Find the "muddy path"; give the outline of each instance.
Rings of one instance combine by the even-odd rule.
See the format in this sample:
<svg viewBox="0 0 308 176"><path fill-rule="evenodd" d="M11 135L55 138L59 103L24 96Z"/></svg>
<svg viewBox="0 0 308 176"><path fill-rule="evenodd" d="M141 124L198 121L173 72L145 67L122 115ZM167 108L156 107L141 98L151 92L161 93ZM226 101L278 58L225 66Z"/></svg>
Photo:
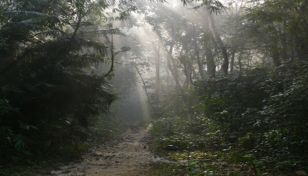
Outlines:
<svg viewBox="0 0 308 176"><path fill-rule="evenodd" d="M151 138L148 131L143 128L134 126L127 129L123 134L116 137L97 147L92 149L85 155L84 155L82 160L77 162L62 166L51 171L48 171L48 175L63 176L145 176L149 175L150 167L151 163L156 162L168 162L158 157L154 156L149 147L149 143L151 142Z"/></svg>

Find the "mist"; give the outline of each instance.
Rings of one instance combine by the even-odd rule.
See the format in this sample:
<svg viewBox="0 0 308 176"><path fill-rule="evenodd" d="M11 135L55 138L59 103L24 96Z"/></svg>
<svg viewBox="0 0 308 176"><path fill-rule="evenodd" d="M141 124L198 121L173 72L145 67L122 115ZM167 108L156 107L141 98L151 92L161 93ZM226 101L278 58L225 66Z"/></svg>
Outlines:
<svg viewBox="0 0 308 176"><path fill-rule="evenodd" d="M77 0L63 1L11 0L0 1L0 175L90 175L261 175L307 175L308 98L308 61L308 0L125 0ZM64 161L61 165L47 172L37 168L45 168Z"/></svg>

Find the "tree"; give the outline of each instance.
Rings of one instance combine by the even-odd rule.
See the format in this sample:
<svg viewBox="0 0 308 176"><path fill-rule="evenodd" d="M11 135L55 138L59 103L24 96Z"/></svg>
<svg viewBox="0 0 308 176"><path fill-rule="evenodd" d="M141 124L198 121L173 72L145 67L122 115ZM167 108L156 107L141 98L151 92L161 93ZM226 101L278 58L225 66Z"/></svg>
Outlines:
<svg viewBox="0 0 308 176"><path fill-rule="evenodd" d="M109 76L113 70L114 58L113 43L108 36L121 33L118 29L100 29L96 24L103 22L108 23L108 17L104 10L111 5L103 1L77 0L65 1L59 0L35 1L37 0L21 1L1 1L1 19L0 36L1 44L0 53L1 57L0 64L0 100L4 102L0 105L1 123L0 140L2 152L11 151L14 145L16 150L35 152L44 151L46 147L50 150L57 150L67 144L77 146L77 142L82 140L80 136L85 134L89 122L96 119L97 115L107 111L108 107L116 97L104 87L106 83L105 77ZM111 63L110 71L102 75L95 74L90 67L95 65ZM125 18L126 12L119 12L117 19ZM97 40L97 36L104 36L102 40ZM10 152L5 156L10 157Z"/></svg>
<svg viewBox="0 0 308 176"><path fill-rule="evenodd" d="M248 20L245 26L247 31L251 31L247 34L252 37L254 43L257 44L262 51L271 56L273 65L276 67L280 66L282 62L286 62L290 59L294 60L296 59L305 60L305 56L307 55L307 26L307 13L305 9L307 9L307 2L302 0L298 1L290 1L282 0L274 1L270 0L255 6L251 5L251 7L247 9L248 14L244 17ZM260 40L261 37L264 40ZM286 44L289 43L289 46Z"/></svg>

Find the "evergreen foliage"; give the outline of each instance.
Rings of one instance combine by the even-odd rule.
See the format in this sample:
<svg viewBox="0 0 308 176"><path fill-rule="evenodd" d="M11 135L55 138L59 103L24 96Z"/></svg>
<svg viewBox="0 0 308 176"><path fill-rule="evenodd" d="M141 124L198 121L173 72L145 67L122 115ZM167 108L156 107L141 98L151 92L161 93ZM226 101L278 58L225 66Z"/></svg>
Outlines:
<svg viewBox="0 0 308 176"><path fill-rule="evenodd" d="M0 36L0 91L0 138L1 164L21 161L21 157L41 156L62 150L67 151L79 150L81 141L87 141L88 130L89 124L98 119L100 114L107 111L115 96L105 88L106 82L103 76L91 72L91 67L100 64L108 64L110 60L114 61L112 43L94 40L93 35L102 33L106 36L110 34L119 34L119 29L99 29L96 24L107 20L104 10L110 5L103 1L78 0L64 1L60 0L42 1L33 0L23 1L1 1ZM92 30L92 35L83 35L87 32L85 27Z"/></svg>

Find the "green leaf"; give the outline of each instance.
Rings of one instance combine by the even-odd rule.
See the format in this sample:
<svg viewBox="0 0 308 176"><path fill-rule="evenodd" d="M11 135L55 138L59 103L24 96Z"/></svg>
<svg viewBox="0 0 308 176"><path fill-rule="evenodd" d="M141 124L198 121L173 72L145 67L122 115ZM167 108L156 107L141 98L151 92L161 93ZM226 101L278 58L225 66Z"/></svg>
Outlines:
<svg viewBox="0 0 308 176"><path fill-rule="evenodd" d="M191 162L189 166L191 167L195 167L197 165L198 161L194 161L192 162Z"/></svg>
<svg viewBox="0 0 308 176"><path fill-rule="evenodd" d="M198 168L198 169L193 170L191 173L193 175L195 175L201 172L202 172L202 170Z"/></svg>
<svg viewBox="0 0 308 176"><path fill-rule="evenodd" d="M210 165L206 165L206 167L212 170L217 170L217 167Z"/></svg>

